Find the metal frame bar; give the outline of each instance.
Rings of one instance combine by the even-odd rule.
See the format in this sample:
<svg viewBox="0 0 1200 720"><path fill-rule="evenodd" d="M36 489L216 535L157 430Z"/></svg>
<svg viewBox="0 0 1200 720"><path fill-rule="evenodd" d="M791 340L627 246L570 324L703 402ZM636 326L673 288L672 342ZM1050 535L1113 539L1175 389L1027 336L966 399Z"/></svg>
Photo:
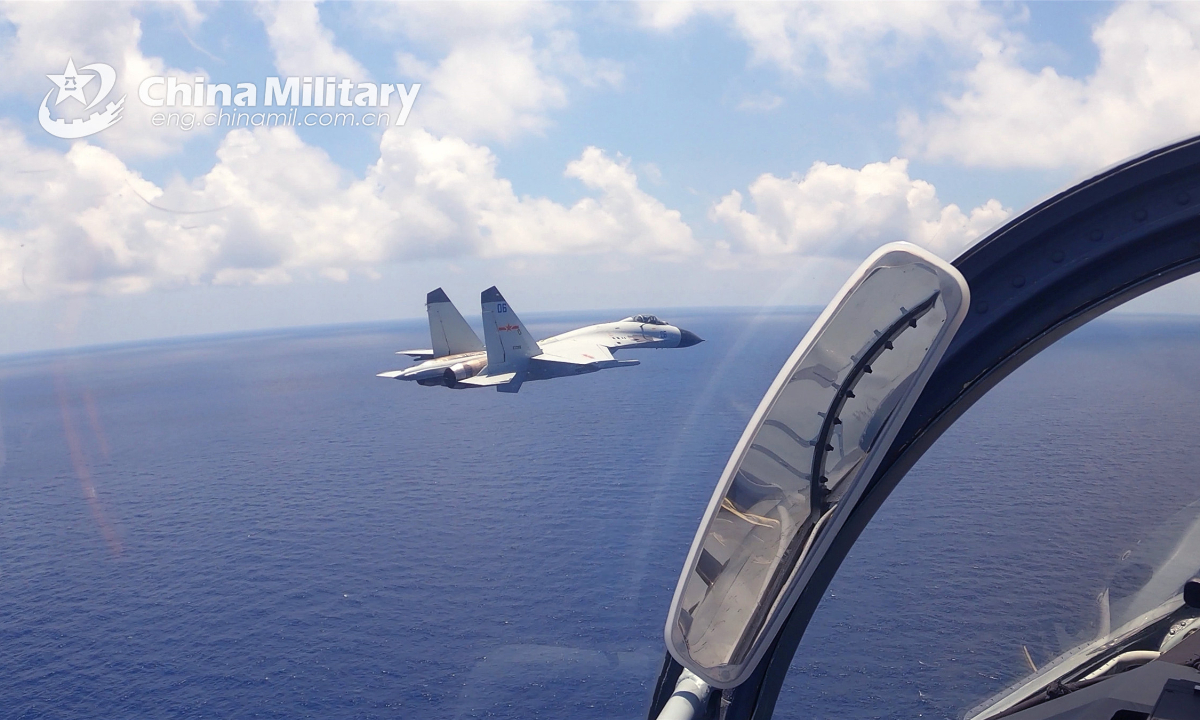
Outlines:
<svg viewBox="0 0 1200 720"><path fill-rule="evenodd" d="M778 597L784 584L792 576L807 541L829 509L825 472L828 452L834 449L830 442L833 428L842 422L840 416L846 400L854 398L853 390L862 376L872 372L871 365L886 351L892 349L892 344L904 331L917 326L917 321L932 309L940 294L936 292L911 310L903 310L903 316L877 336L871 345L855 363L845 379L837 389L834 397L825 411L823 422L815 442L811 470L810 500L811 512L804 526L791 538L782 558L768 582L763 597ZM771 606L759 604L747 625L747 631L739 641L732 655L740 663L764 628Z"/></svg>

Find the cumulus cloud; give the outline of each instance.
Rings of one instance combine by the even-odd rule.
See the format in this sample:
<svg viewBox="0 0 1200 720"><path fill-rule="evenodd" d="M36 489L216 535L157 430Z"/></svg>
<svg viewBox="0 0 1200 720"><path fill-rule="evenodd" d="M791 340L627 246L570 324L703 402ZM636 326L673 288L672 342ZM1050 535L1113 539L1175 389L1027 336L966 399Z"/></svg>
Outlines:
<svg viewBox="0 0 1200 720"><path fill-rule="evenodd" d="M930 52L930 43L937 41L936 50L975 51L996 43L995 36L1004 33L1004 18L976 3L875 2L871 3L715 3L693 4L648 2L638 5L639 20L644 28L666 32L681 26L700 14L728 22L750 48L752 64L771 66L795 76L819 74L835 86L862 87L869 85L871 65L900 63L920 51Z"/></svg>
<svg viewBox="0 0 1200 720"><path fill-rule="evenodd" d="M6 71L4 92L17 92L40 98L53 86L45 75L62 72L69 58L79 67L96 62L110 64L117 71L117 83L109 99L113 101L127 95L122 119L96 138L98 143L130 155L159 155L177 150L186 137L182 134L153 131L149 120L155 110L137 102L137 85L146 77L172 74L183 79L208 76L201 68L188 71L168 67L161 58L144 55L140 50L141 24L130 5L109 3L7 3L0 6L0 16L13 25L13 32L0 49L0 59ZM185 3L178 8L185 23L195 25L204 18L192 3Z"/></svg>
<svg viewBox="0 0 1200 720"><path fill-rule="evenodd" d="M359 181L349 177L320 149L305 145L290 128L235 129L224 138L212 170L197 178L160 187L142 178L108 150L79 141L66 154L32 147L14 127L0 124L0 147L10 169L0 177L0 213L9 220L0 230L0 291L10 298L31 298L66 292L131 292L198 284L278 283L318 275L342 280L354 272L370 275L379 264L425 257L510 257L578 253L616 253L661 257L695 252L696 244L681 216L641 190L628 160L589 147L565 171L593 194L571 205L515 194L509 182L497 174L497 158L485 147L411 128L390 130L383 135L380 158Z"/></svg>
<svg viewBox="0 0 1200 720"><path fill-rule="evenodd" d="M423 91L419 111L413 120L427 127L450 132L468 138L491 138L506 140L526 133L540 133L550 125L547 112L567 106L567 90L563 82L539 68L531 38L516 39L488 38L477 43L456 47L434 67L418 65L412 57L400 57L399 66L403 74L421 79Z"/></svg>
<svg viewBox="0 0 1200 720"><path fill-rule="evenodd" d="M362 8L364 24L381 31L403 35L413 44L428 48L422 57L407 51L397 53L397 70L411 81L422 83L419 109L409 120L439 133L450 133L473 140L509 140L525 134L544 132L551 124L551 112L567 106L572 87L616 87L623 81L622 68L614 61L584 56L575 33L566 27L572 19L571 10L561 6L525 3L427 3Z"/></svg>
<svg viewBox="0 0 1200 720"><path fill-rule="evenodd" d="M333 33L321 23L316 2L260 3L255 10L264 24L274 56L275 67L285 76L305 76L326 75L360 81L369 80L369 75L363 66L346 51L336 45Z"/></svg>
<svg viewBox="0 0 1200 720"><path fill-rule="evenodd" d="M710 218L724 226L734 242L734 249L764 255L792 255L863 258L882 243L901 240L912 242L948 258L957 253L1012 213L994 199L966 213L954 204L942 205L932 184L909 176L906 159L894 158L888 162L867 164L860 170L818 162L813 164L805 175L782 178L767 173L759 177L747 189L755 211L743 208L743 195L735 190L711 207Z"/></svg>
<svg viewBox="0 0 1200 720"><path fill-rule="evenodd" d="M671 31L685 24L701 12L701 6L692 2L659 2L651 0L645 0L635 5L638 23L645 28L660 31Z"/></svg>
<svg viewBox="0 0 1200 720"><path fill-rule="evenodd" d="M1061 74L1050 66L1034 71L1023 68L1019 49L1002 43L985 49L977 65L967 75L965 92L943 99L941 109L923 118L911 113L901 116L899 129L906 143L905 152L934 159L948 159L967 165L997 167L1095 167L1105 165L1182 136L1200 132L1200 99L1194 91L1200 68L1200 7L1192 4L1152 5L1132 2L1118 7L1093 30L1092 39L1099 51L1099 64L1091 75L1081 79Z"/></svg>

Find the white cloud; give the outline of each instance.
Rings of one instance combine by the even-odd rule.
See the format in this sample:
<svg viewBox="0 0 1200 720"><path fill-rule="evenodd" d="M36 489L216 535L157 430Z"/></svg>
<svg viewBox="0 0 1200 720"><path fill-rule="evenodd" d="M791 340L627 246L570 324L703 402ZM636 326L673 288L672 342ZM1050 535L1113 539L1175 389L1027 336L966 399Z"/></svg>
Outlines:
<svg viewBox="0 0 1200 720"><path fill-rule="evenodd" d="M53 86L45 75L52 73L61 73L70 57L79 66L99 61L113 66L117 73L117 83L110 98L114 100L127 95L122 119L97 137L97 142L130 155L159 155L177 150L186 138L186 134L155 131L151 128L150 118L154 111L137 101L137 87L143 78L158 75L174 75L181 78L208 77L202 69L187 71L167 67L161 58L146 56L140 51L141 25L131 5L102 3L8 3L0 6L0 15L15 27L13 35L0 51L0 59L6 71L4 92L17 92L40 98ZM193 26L203 18L192 4L185 4L179 7L185 21Z"/></svg>
<svg viewBox="0 0 1200 720"><path fill-rule="evenodd" d="M438 138L426 132L393 130L384 135L380 160L371 168L364 182L379 189L379 197L395 210L403 227L395 229L399 238L407 241L406 254L477 254L486 257L572 253L599 253L614 252L656 256L685 254L697 250L691 231L678 214L641 190L627 160L619 156L615 159L595 147L586 148L580 158L568 164L565 174L597 193L567 207L544 198L515 195L509 182L496 174L497 159L488 149L453 137Z"/></svg>
<svg viewBox="0 0 1200 720"><path fill-rule="evenodd" d="M492 138L507 140L519 135L544 131L549 125L548 111L564 108L568 102L565 84L555 76L544 73L539 66L531 37L516 39L490 38L457 47L420 78L423 90L419 107L411 120L427 127L470 138ZM411 69L411 60L405 59L401 64L402 69Z"/></svg>
<svg viewBox="0 0 1200 720"><path fill-rule="evenodd" d="M347 52L336 45L333 33L321 23L316 2L290 2L260 3L255 10L265 27L274 56L275 65L281 74L288 76L307 76L324 75L350 79L357 82L368 80L369 75L363 66Z"/></svg>
<svg viewBox="0 0 1200 720"><path fill-rule="evenodd" d="M912 58L917 52L974 51L995 43L994 35L1003 34L1004 18L977 3L879 2L723 3L685 4L648 2L638 5L641 26L658 31L671 31L701 14L727 21L750 47L752 64L772 66L797 77L818 73L835 86L864 88L869 85L871 65L894 65Z"/></svg>
<svg viewBox="0 0 1200 720"><path fill-rule="evenodd" d="M740 111L757 112L769 112L783 106L784 100L781 96L768 92L763 92L757 94L745 96L737 105L736 109Z"/></svg>
<svg viewBox="0 0 1200 720"><path fill-rule="evenodd" d="M923 118L909 112L900 118L900 132L906 143L905 153L976 166L1005 167L1099 167L1175 139L1200 132L1200 99L1195 90L1200 71L1200 6L1189 4L1154 5L1132 2L1118 7L1093 30L1092 38L1099 51L1099 64L1090 76L1075 79L1046 66L1035 72L1022 67L1019 49L1004 45L987 48L967 78L963 94L943 99L942 109Z"/></svg>
<svg viewBox="0 0 1200 720"><path fill-rule="evenodd" d="M639 164L639 166L642 176L646 177L652 184L659 185L663 184L664 180L662 172L657 164L649 162Z"/></svg>
<svg viewBox="0 0 1200 720"><path fill-rule="evenodd" d="M646 28L661 31L670 31L686 23L700 11L700 7L696 3L683 1L673 2L650 0L645 0L636 4L638 20L641 25Z"/></svg>
<svg viewBox="0 0 1200 720"><path fill-rule="evenodd" d="M575 33L564 27L572 18L572 12L562 6L526 3L428 3L391 6L368 6L361 9L364 23L378 31L405 36L411 45L428 48L423 58L407 50L397 53L397 68L406 81L422 83L421 95L410 121L439 133L451 133L473 140L509 140L522 135L543 132L551 126L551 113L567 106L573 85L584 87L618 87L624 74L617 62L584 56Z"/></svg>
<svg viewBox="0 0 1200 720"><path fill-rule="evenodd" d="M782 178L769 174L758 177L747 191L755 211L744 209L742 193L733 190L711 208L710 218L726 227L737 249L756 254L862 258L883 243L900 240L914 242L949 259L1012 213L994 199L966 213L954 204L942 205L932 184L908 176L907 160L895 158L888 162L867 164L860 170L818 162L813 164L805 175Z"/></svg>
<svg viewBox="0 0 1200 720"><path fill-rule="evenodd" d="M496 172L497 158L485 147L411 128L390 130L383 135L380 158L359 181L347 177L322 150L304 144L289 127L230 131L219 147L215 166L201 177L160 187L142 178L108 150L80 142L64 154L31 147L14 127L0 124L0 148L13 170L0 177L0 214L9 220L0 230L0 292L11 298L34 298L64 293L93 291L123 293L200 284L280 283L299 277L347 278L351 272L371 275L377 265L423 257L515 257L545 255L625 253L638 256L671 257L696 251L696 242L678 214L641 190L627 160L590 147L565 170L594 194L568 206L537 197L519 197Z"/></svg>

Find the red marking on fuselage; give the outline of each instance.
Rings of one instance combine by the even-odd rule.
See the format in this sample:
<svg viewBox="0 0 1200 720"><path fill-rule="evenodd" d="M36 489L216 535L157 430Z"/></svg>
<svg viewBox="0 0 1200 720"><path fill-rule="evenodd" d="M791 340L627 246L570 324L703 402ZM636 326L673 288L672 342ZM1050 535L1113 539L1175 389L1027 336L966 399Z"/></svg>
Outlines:
<svg viewBox="0 0 1200 720"><path fill-rule="evenodd" d="M498 331L518 331L520 326L510 324L503 326L498 326Z"/></svg>

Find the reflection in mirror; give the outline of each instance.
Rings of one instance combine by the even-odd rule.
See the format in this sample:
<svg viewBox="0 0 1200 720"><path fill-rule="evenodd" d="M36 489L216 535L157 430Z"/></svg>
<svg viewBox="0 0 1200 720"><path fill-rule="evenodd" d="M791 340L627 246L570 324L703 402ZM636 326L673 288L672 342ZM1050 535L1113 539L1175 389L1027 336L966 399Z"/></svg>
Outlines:
<svg viewBox="0 0 1200 720"><path fill-rule="evenodd" d="M788 589L841 503L853 503L877 461L871 451L885 447L912 401L954 332L965 309L965 286L944 263L891 246L863 266L804 339L768 393L734 453L692 551L668 621L668 644L681 662L717 686L733 686L751 667L771 623L787 610Z"/></svg>

